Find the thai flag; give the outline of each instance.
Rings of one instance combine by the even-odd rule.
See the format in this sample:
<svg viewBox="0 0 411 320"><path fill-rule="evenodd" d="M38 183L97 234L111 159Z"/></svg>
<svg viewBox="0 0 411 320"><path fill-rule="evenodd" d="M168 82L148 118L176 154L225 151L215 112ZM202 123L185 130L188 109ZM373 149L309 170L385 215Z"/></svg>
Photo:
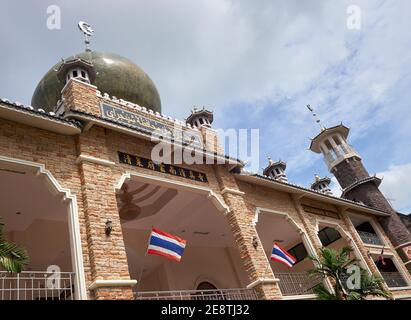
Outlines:
<svg viewBox="0 0 411 320"><path fill-rule="evenodd" d="M280 247L276 242L273 247L270 259L284 264L291 268L295 263L297 259L290 254L284 249Z"/></svg>
<svg viewBox="0 0 411 320"><path fill-rule="evenodd" d="M186 240L185 240L174 235L169 234L156 228L152 228L152 231L150 236L149 243L147 251L148 254L154 254L166 257L175 261L180 262L182 256L186 245Z"/></svg>

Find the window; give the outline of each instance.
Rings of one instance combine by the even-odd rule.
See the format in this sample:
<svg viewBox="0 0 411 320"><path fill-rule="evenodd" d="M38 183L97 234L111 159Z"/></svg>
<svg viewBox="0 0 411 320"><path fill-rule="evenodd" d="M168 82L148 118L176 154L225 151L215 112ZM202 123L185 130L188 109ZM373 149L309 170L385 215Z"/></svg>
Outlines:
<svg viewBox="0 0 411 320"><path fill-rule="evenodd" d="M328 227L326 227L319 231L318 235L320 239L323 246L327 246L332 243L336 241L341 238L341 236L339 232L336 229Z"/></svg>
<svg viewBox="0 0 411 320"><path fill-rule="evenodd" d="M328 150L333 151L333 148L331 144L327 139L325 142L325 144L328 149Z"/></svg>
<svg viewBox="0 0 411 320"><path fill-rule="evenodd" d="M340 145L341 143L340 139L336 136L333 136L333 139L337 145Z"/></svg>
<svg viewBox="0 0 411 320"><path fill-rule="evenodd" d="M376 233L372 226L369 222L364 222L362 223L356 227L356 230L359 231L367 232L369 233L376 234Z"/></svg>
<svg viewBox="0 0 411 320"><path fill-rule="evenodd" d="M73 70L73 76L75 79L78 75L78 74L77 70Z"/></svg>
<svg viewBox="0 0 411 320"><path fill-rule="evenodd" d="M84 78L86 78L86 75L84 71L82 69L81 74L81 76Z"/></svg>
<svg viewBox="0 0 411 320"><path fill-rule="evenodd" d="M308 255L308 254L303 243L300 243L288 250L287 251L298 260L295 262L297 263L305 259Z"/></svg>

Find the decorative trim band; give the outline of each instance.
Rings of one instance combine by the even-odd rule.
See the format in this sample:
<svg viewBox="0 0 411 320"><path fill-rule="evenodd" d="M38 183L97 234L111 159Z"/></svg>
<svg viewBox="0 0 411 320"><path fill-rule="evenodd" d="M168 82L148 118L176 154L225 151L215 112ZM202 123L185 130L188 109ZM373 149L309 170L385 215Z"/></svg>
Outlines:
<svg viewBox="0 0 411 320"><path fill-rule="evenodd" d="M89 286L89 290L94 290L101 287L118 287L133 286L137 284L137 280L96 280Z"/></svg>
<svg viewBox="0 0 411 320"><path fill-rule="evenodd" d="M115 166L115 162L114 162L107 160L98 158L91 156L80 154L76 160L77 165L79 163L85 162L84 161L102 165L109 166Z"/></svg>
<svg viewBox="0 0 411 320"><path fill-rule="evenodd" d="M223 195L227 193L230 193L231 194L243 196L245 193L239 190L237 190L225 187L221 192L222 196Z"/></svg>

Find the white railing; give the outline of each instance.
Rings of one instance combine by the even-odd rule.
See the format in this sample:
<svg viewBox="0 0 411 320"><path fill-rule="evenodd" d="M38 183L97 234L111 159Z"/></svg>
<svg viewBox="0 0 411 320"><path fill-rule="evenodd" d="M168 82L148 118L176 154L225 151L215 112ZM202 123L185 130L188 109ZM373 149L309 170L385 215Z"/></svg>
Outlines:
<svg viewBox="0 0 411 320"><path fill-rule="evenodd" d="M25 271L18 273L11 273L3 271L0 271L0 300L74 300L74 280L75 274L71 272L61 272L57 273L53 272Z"/></svg>
<svg viewBox="0 0 411 320"><path fill-rule="evenodd" d="M258 300L257 294L254 290L250 289L215 289L213 290L193 290L171 291L160 291L142 292L138 292L134 293L134 298L137 300Z"/></svg>
<svg viewBox="0 0 411 320"><path fill-rule="evenodd" d="M314 294L313 290L320 282L321 284L321 279L315 279L311 278L305 273L275 273L275 276L280 280L278 284L279 284L280 289L283 296L304 295L310 294Z"/></svg>

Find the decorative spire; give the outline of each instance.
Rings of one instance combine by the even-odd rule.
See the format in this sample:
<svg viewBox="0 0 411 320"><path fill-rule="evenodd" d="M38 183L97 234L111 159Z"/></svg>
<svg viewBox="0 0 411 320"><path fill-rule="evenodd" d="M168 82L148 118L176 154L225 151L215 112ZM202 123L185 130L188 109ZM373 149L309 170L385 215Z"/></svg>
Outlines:
<svg viewBox="0 0 411 320"><path fill-rule="evenodd" d="M81 32L84 34L85 38L86 51L89 52L91 51L90 46L89 48L90 42L90 37L94 35L94 31L88 23L84 21L80 21L78 24L78 26Z"/></svg>
<svg viewBox="0 0 411 320"><path fill-rule="evenodd" d="M321 121L315 112L313 108L309 103L306 107L310 111L312 115L315 119L316 123L318 123L321 129L321 131L324 131L326 129L323 125Z"/></svg>

